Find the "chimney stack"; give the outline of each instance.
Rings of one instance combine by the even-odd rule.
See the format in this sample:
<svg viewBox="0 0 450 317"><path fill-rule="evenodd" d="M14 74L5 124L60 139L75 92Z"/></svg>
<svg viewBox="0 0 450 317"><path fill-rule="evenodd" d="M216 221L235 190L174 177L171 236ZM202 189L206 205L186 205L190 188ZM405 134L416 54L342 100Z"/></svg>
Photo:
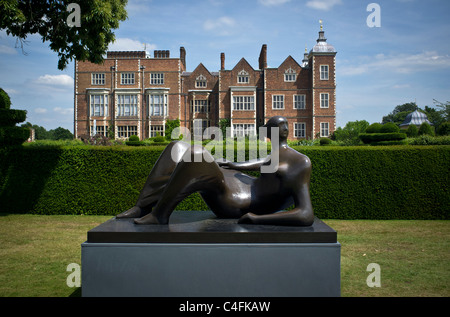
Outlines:
<svg viewBox="0 0 450 317"><path fill-rule="evenodd" d="M221 70L225 70L225 53L221 53Z"/></svg>
<svg viewBox="0 0 450 317"><path fill-rule="evenodd" d="M154 58L162 58L160 59L170 58L170 51L168 50L155 50L154 53Z"/></svg>
<svg viewBox="0 0 450 317"><path fill-rule="evenodd" d="M186 68L186 51L184 47L180 47L180 57L181 61L185 68Z"/></svg>
<svg viewBox="0 0 450 317"><path fill-rule="evenodd" d="M265 44L264 43L261 49L259 60L259 67L261 70L267 68L267 45Z"/></svg>

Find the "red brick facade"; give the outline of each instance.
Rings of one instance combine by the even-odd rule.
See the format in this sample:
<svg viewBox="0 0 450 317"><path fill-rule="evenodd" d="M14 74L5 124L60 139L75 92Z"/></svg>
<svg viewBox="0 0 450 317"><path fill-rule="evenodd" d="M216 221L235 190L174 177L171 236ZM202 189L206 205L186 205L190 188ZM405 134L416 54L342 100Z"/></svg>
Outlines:
<svg viewBox="0 0 450 317"><path fill-rule="evenodd" d="M259 58L259 69L255 69L243 58L231 69L226 69L225 54L220 55L220 71L211 72L201 63L191 72L186 71L186 50L180 47L180 57L170 57L170 51L155 51L152 59L144 51L109 52L103 64L97 65L89 62L75 61L75 92L74 103L75 111L74 133L76 137L97 133L114 133L116 138L125 138L135 133L142 139L154 136L158 133L164 136L166 120L180 119L181 125L193 131L210 126L218 126L221 119L230 119L232 131L235 135L252 133L272 116L281 115L288 119L290 126L290 139L313 138L320 136L329 136L335 129L336 114L335 101L335 58L336 52L332 46L326 43L322 30L316 45L309 53L305 53L301 65L290 55L276 68L267 68L267 46L263 44Z"/></svg>

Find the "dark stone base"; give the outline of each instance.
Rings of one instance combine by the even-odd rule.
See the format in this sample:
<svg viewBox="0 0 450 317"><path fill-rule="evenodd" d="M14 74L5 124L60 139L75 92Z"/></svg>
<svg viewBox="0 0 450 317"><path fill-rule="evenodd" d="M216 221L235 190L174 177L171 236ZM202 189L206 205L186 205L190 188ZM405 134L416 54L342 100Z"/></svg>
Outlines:
<svg viewBox="0 0 450 317"><path fill-rule="evenodd" d="M219 219L211 211L177 211L172 214L169 225L136 225L132 219L119 219L113 218L89 231L87 235L87 242L92 243L333 243L337 242L337 232L316 217L312 226L306 227L238 224L236 219Z"/></svg>
<svg viewBox="0 0 450 317"><path fill-rule="evenodd" d="M209 212L193 212L175 212L169 225L135 225L132 219L111 219L88 232L88 240L81 245L82 255L82 296L113 296L196 297L257 297L340 296L340 245L336 240L336 232L317 218L312 227L293 227L238 225L236 219L218 219Z"/></svg>

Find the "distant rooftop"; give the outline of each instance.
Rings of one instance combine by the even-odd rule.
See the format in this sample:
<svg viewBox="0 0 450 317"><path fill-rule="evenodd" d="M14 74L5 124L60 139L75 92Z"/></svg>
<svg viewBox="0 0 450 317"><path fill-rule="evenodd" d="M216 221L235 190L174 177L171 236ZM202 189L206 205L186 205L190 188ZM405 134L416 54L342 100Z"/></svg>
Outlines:
<svg viewBox="0 0 450 317"><path fill-rule="evenodd" d="M147 52L145 51L108 51L107 54L107 58L121 59L122 58L146 58L147 56Z"/></svg>
<svg viewBox="0 0 450 317"><path fill-rule="evenodd" d="M425 114L417 110L413 112L408 114L405 119L405 121L399 126L405 126L414 125L419 126L423 123L425 122L431 125L432 125Z"/></svg>

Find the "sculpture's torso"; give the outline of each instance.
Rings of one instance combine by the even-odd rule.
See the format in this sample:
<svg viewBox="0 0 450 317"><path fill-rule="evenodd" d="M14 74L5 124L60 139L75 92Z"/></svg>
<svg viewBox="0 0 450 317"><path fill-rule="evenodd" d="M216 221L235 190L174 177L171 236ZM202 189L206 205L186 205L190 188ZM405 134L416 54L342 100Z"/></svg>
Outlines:
<svg viewBox="0 0 450 317"><path fill-rule="evenodd" d="M267 214L282 210L293 204L293 193L301 188L305 181L305 177L309 177L311 165L309 159L305 156L288 147L280 149L279 158L279 163L277 171L273 173L263 173L258 177L253 177L238 171L227 169L223 169L223 184L218 191L214 192L205 191L201 193L205 201L214 213L220 217L239 217L249 212L257 214Z"/></svg>

